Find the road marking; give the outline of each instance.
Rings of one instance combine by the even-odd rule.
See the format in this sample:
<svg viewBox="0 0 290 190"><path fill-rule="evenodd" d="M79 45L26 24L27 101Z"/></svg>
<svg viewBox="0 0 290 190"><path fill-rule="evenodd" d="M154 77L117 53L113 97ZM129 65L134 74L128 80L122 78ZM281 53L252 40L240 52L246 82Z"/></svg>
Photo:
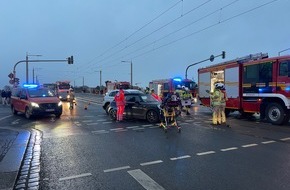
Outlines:
<svg viewBox="0 0 290 190"><path fill-rule="evenodd" d="M142 171L139 169L135 169L137 170L126 171L136 180L147 190L166 190L156 182L146 174Z"/></svg>
<svg viewBox="0 0 290 190"><path fill-rule="evenodd" d="M18 124L20 120L21 119L18 119L12 122L13 126L14 124Z"/></svg>
<svg viewBox="0 0 290 190"><path fill-rule="evenodd" d="M11 115L7 116L0 118L0 121L13 116L14 115Z"/></svg>
<svg viewBox="0 0 290 190"><path fill-rule="evenodd" d="M104 170L105 173L110 172L122 170L131 168L129 167L131 166L122 166L124 167L120 167L109 169Z"/></svg>
<svg viewBox="0 0 290 190"><path fill-rule="evenodd" d="M131 130L144 130L146 128L141 127L139 128L134 128Z"/></svg>
<svg viewBox="0 0 290 190"><path fill-rule="evenodd" d="M142 125L142 127L147 127L154 126L152 124L148 124L146 125Z"/></svg>
<svg viewBox="0 0 290 190"><path fill-rule="evenodd" d="M173 160L178 160L192 157L189 155L185 155L183 156L182 156L170 158L170 160L175 161Z"/></svg>
<svg viewBox="0 0 290 190"><path fill-rule="evenodd" d="M260 142L263 144L268 144L276 142L276 141L271 140L269 141Z"/></svg>
<svg viewBox="0 0 290 190"><path fill-rule="evenodd" d="M109 124L113 122L110 121L108 122L103 122L103 124Z"/></svg>
<svg viewBox="0 0 290 190"><path fill-rule="evenodd" d="M62 181L72 179L84 177L90 176L93 174L89 173L86 173L78 175L68 177L60 178L59 177L59 181Z"/></svg>
<svg viewBox="0 0 290 190"><path fill-rule="evenodd" d="M90 126L91 125L97 125L99 123L89 123L85 124Z"/></svg>
<svg viewBox="0 0 290 190"><path fill-rule="evenodd" d="M155 161L154 161L142 163L139 165L144 166L151 165L160 163L164 162L161 160L157 160Z"/></svg>
<svg viewBox="0 0 290 190"><path fill-rule="evenodd" d="M248 144L246 145L245 145L240 146L244 148L256 146L259 144Z"/></svg>
<svg viewBox="0 0 290 190"><path fill-rule="evenodd" d="M115 132L124 132L129 130L127 129L123 129L114 131Z"/></svg>
<svg viewBox="0 0 290 190"><path fill-rule="evenodd" d="M125 127L128 129L138 128L140 126L131 126L129 127Z"/></svg>
<svg viewBox="0 0 290 190"><path fill-rule="evenodd" d="M217 153L214 151L208 151L206 152L197 153L196 155L200 156L205 155Z"/></svg>
<svg viewBox="0 0 290 190"><path fill-rule="evenodd" d="M88 123L94 121L92 120L84 120L81 122Z"/></svg>
<svg viewBox="0 0 290 190"><path fill-rule="evenodd" d="M110 129L111 131L115 131L124 130L124 128L113 128L115 129Z"/></svg>
<svg viewBox="0 0 290 190"><path fill-rule="evenodd" d="M100 122L104 122L108 120L105 119L100 119L96 121Z"/></svg>
<svg viewBox="0 0 290 190"><path fill-rule="evenodd" d="M99 130L97 131L91 131L92 133L97 134L109 133L109 131L103 130Z"/></svg>
<svg viewBox="0 0 290 190"><path fill-rule="evenodd" d="M279 140L285 141L290 140L290 137L286 137L288 138L283 138Z"/></svg>
<svg viewBox="0 0 290 190"><path fill-rule="evenodd" d="M221 151L226 152L224 151L229 151L239 149L236 147L230 147L232 148L221 149Z"/></svg>
<svg viewBox="0 0 290 190"><path fill-rule="evenodd" d="M157 126L148 127L151 129L155 128L159 128L160 126L159 125Z"/></svg>

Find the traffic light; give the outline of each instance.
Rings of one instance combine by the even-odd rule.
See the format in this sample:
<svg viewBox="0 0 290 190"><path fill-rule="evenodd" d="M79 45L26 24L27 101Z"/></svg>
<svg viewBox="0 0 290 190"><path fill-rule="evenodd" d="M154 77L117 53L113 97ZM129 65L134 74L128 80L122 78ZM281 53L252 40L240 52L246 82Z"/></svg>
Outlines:
<svg viewBox="0 0 290 190"><path fill-rule="evenodd" d="M17 85L19 85L19 78L14 78L14 83Z"/></svg>
<svg viewBox="0 0 290 190"><path fill-rule="evenodd" d="M68 64L73 64L73 56L71 56L67 58L68 60Z"/></svg>
<svg viewBox="0 0 290 190"><path fill-rule="evenodd" d="M222 51L222 59L225 59L225 51Z"/></svg>

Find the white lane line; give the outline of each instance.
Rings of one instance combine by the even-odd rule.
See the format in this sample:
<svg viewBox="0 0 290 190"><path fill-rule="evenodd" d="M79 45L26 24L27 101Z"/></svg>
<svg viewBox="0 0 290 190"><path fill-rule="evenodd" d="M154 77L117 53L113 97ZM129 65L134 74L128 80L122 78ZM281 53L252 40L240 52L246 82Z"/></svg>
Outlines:
<svg viewBox="0 0 290 190"><path fill-rule="evenodd" d="M105 119L98 119L100 120L96 120L99 122L108 121Z"/></svg>
<svg viewBox="0 0 290 190"><path fill-rule="evenodd" d="M123 130L125 128L114 128L109 130L113 131Z"/></svg>
<svg viewBox="0 0 290 190"><path fill-rule="evenodd" d="M205 155L217 153L214 151L208 151L206 152L197 153L196 155L200 156Z"/></svg>
<svg viewBox="0 0 290 190"><path fill-rule="evenodd" d="M155 126L149 127L150 129L155 128L159 128L159 124L158 126Z"/></svg>
<svg viewBox="0 0 290 190"><path fill-rule="evenodd" d="M276 142L276 141L271 140L269 141L260 142L263 144L268 144Z"/></svg>
<svg viewBox="0 0 290 190"><path fill-rule="evenodd" d="M226 152L224 151L229 151L239 149L236 147L233 147L229 148L221 149L221 151Z"/></svg>
<svg viewBox="0 0 290 190"><path fill-rule="evenodd" d="M286 137L288 138L282 138L279 140L285 141L290 140L290 137Z"/></svg>
<svg viewBox="0 0 290 190"><path fill-rule="evenodd" d="M109 124L113 122L110 121L108 122L103 122L103 124Z"/></svg>
<svg viewBox="0 0 290 190"><path fill-rule="evenodd" d="M86 123L94 121L92 120L83 120L82 122Z"/></svg>
<svg viewBox="0 0 290 190"><path fill-rule="evenodd" d="M127 171L129 174L147 190L166 190L156 182L146 174L142 171L139 169L135 169L137 170L133 170Z"/></svg>
<svg viewBox="0 0 290 190"><path fill-rule="evenodd" d="M140 164L141 166L145 166L150 165L161 163L164 161L160 160L155 160L157 161L145 162Z"/></svg>
<svg viewBox="0 0 290 190"><path fill-rule="evenodd" d="M147 127L154 126L152 124L148 124L146 125L142 125L142 127Z"/></svg>
<svg viewBox="0 0 290 190"><path fill-rule="evenodd" d="M103 130L99 130L97 131L91 131L92 133L97 134L109 133L109 131Z"/></svg>
<svg viewBox="0 0 290 190"><path fill-rule="evenodd" d="M246 145L245 145L240 146L244 148L256 146L259 144L248 144Z"/></svg>
<svg viewBox="0 0 290 190"><path fill-rule="evenodd" d="M129 127L125 127L128 129L138 128L140 126L131 126Z"/></svg>
<svg viewBox="0 0 290 190"><path fill-rule="evenodd" d="M97 125L99 123L89 123L85 124L90 126L91 125Z"/></svg>
<svg viewBox="0 0 290 190"><path fill-rule="evenodd" d="M14 115L10 115L0 118L0 121L13 116Z"/></svg>
<svg viewBox="0 0 290 190"><path fill-rule="evenodd" d="M119 133L117 132L124 132L129 130L127 129L120 129L122 130L117 130L113 132Z"/></svg>
<svg viewBox="0 0 290 190"><path fill-rule="evenodd" d="M69 180L72 179L84 177L90 176L93 174L89 173L86 173L78 175L68 177L60 178L59 177L59 181Z"/></svg>
<svg viewBox="0 0 290 190"><path fill-rule="evenodd" d="M105 173L110 172L122 170L128 169L131 167L129 166L122 166L124 167L120 167L109 169L104 170Z"/></svg>
<svg viewBox="0 0 290 190"><path fill-rule="evenodd" d="M192 156L189 155L186 155L182 156L170 158L170 160L175 161L173 160L177 160L189 158Z"/></svg>

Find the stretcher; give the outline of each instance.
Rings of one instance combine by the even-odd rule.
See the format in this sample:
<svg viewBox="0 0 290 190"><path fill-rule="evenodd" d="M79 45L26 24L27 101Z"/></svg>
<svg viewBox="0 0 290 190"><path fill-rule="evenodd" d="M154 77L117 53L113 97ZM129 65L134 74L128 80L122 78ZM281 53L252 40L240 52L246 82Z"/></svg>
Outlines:
<svg viewBox="0 0 290 190"><path fill-rule="evenodd" d="M181 127L178 125L177 120L178 115L180 115L180 102L178 101L170 101L165 103L162 105L161 116L161 120L160 127L162 127L163 128L165 133L166 133L168 128L171 127L177 127L175 128L179 131L177 132L181 132Z"/></svg>

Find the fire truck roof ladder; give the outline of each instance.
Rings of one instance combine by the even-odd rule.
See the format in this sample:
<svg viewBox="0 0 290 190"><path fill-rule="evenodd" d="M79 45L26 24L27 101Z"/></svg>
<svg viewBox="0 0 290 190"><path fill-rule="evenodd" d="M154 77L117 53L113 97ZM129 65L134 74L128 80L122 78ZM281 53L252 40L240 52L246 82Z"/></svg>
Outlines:
<svg viewBox="0 0 290 190"><path fill-rule="evenodd" d="M260 60L261 59L268 58L268 53L255 53L257 54L252 54L239 58L235 59L234 61L238 62L239 63L244 63L250 61Z"/></svg>

